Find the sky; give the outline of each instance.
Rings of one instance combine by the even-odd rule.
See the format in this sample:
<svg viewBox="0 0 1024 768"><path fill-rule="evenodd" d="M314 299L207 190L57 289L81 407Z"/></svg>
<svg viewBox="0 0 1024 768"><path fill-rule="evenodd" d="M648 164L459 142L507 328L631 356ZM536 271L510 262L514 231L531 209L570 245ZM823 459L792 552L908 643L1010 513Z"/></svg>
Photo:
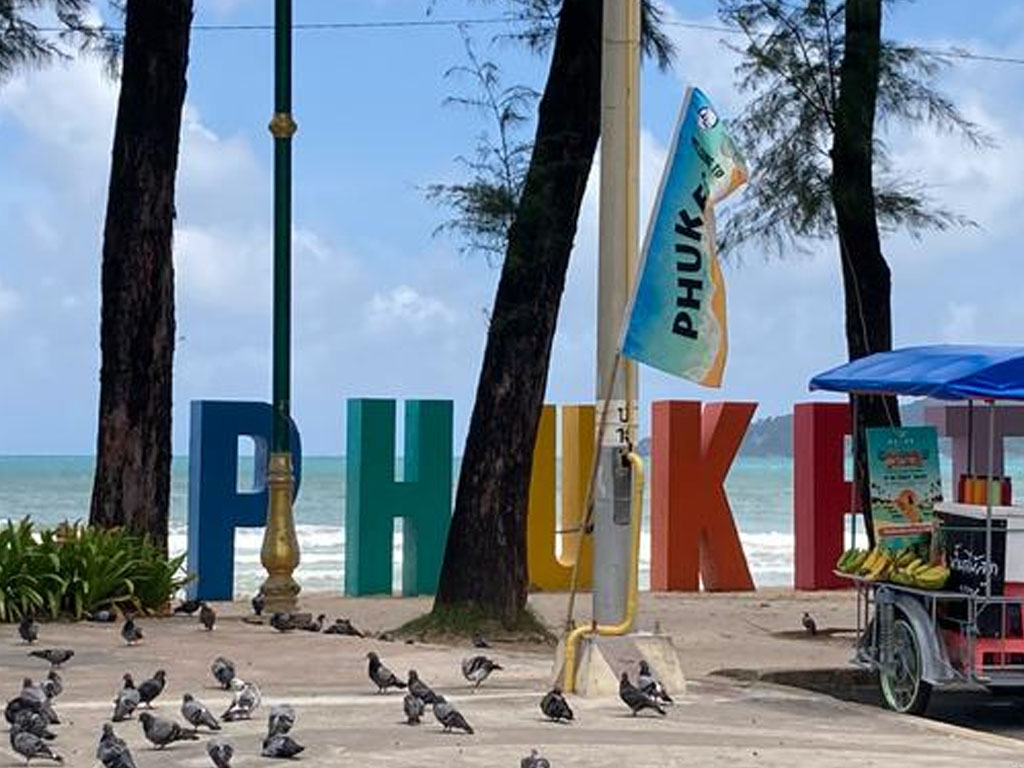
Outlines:
<svg viewBox="0 0 1024 768"><path fill-rule="evenodd" d="M499 266L460 249L460 241L434 232L447 215L423 194L426 184L460 179L459 155L470 153L487 123L481 114L444 104L467 85L444 74L465 61L463 42L456 27L362 29L296 31L294 113L300 128L294 142L293 409L308 454L343 454L345 400L356 397L454 399L456 452L460 452L469 420ZM118 83L105 76L101 62L87 58L19 74L0 87L0 454L92 454L98 403L100 251ZM272 143L266 125L272 111L272 37L269 32L195 29L192 39L177 195L175 251L178 336L174 385L174 451L186 453L190 401L198 399L270 400ZM895 131L888 136L892 155L911 177L929 183L933 197L976 221L978 226L923 237L887 236L882 246L892 265L895 344L940 342L1020 343L1024 320L1021 258L1024 152L1024 65L958 60L939 80L943 89L998 142L995 150L975 151L953 136ZM652 399L753 400L760 416L781 415L808 398L807 379L844 359L842 296L835 243L823 242L776 260L751 249L725 267L730 347L723 389L709 390L648 370L640 373L642 435ZM686 85L700 85L726 117L742 111L745 100L734 84L735 55L722 45L724 33L668 25L679 55L669 73L646 65L642 78L641 213L646 223ZM548 387L549 403L590 403L595 395L595 303L598 205L596 165L583 207L555 341ZM1010 0L984 0L967 14L960 0L905 0L887 7L884 34L890 38L990 55L1024 57L1024 4ZM501 0L303 0L295 5L299 23L482 18L500 15ZM478 54L501 65L506 82L542 87L548 61L494 37L502 27L480 25L467 28ZM271 23L273 5L266 0L196 0L196 26ZM712 0L664 1L668 21L718 24Z"/></svg>

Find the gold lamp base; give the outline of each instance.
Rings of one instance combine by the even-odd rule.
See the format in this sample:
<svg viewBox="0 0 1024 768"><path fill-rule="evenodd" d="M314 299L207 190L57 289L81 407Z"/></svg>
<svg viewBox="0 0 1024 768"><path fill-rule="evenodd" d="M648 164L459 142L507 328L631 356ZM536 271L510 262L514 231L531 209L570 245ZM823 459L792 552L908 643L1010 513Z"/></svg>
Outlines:
<svg viewBox="0 0 1024 768"><path fill-rule="evenodd" d="M301 589L292 576L300 561L300 553L296 534L292 507L293 487L291 453L272 453L269 460L268 476L269 506L267 524L261 552L261 562L269 575L261 587L267 612L295 612L297 608L297 599Z"/></svg>

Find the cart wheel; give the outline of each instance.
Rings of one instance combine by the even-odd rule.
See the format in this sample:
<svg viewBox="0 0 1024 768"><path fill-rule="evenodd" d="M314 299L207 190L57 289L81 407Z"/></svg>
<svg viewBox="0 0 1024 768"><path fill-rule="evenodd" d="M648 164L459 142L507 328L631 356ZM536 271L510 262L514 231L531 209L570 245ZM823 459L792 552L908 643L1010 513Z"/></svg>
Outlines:
<svg viewBox="0 0 1024 768"><path fill-rule="evenodd" d="M922 660L919 642L911 625L901 617L893 623L893 645L892 664L890 669L881 668L879 677L882 695L888 708L900 713L919 714L926 709L931 693L932 685L921 678Z"/></svg>

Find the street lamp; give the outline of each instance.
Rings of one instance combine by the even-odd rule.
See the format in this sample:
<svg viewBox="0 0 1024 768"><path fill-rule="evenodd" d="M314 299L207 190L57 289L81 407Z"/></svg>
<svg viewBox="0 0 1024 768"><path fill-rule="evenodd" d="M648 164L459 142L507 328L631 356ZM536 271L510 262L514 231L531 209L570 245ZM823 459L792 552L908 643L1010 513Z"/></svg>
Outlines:
<svg viewBox="0 0 1024 768"><path fill-rule="evenodd" d="M291 611L295 609L300 588L292 575L299 562L299 551L292 508L293 478L290 444L290 329L291 211L291 140L298 127L291 114L292 0L275 0L275 109L269 127L274 143L274 234L273 313L273 416L270 457L267 477L269 502L267 521L260 560L268 574L262 588L268 611Z"/></svg>

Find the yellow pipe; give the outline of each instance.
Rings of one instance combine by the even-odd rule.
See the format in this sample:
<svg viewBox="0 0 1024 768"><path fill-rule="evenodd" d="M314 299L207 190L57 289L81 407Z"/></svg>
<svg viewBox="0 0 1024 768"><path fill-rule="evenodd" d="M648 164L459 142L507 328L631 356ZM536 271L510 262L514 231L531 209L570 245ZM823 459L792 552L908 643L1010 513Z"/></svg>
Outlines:
<svg viewBox="0 0 1024 768"><path fill-rule="evenodd" d="M631 509L632 556L625 615L621 623L614 625L599 625L593 624L574 629L566 636L563 690L570 693L575 690L576 655L578 645L583 636L590 634L605 636L614 636L627 634L633 628L638 604L638 572L644 479L644 472L642 459L638 454L631 452L625 455L632 466L633 474Z"/></svg>

